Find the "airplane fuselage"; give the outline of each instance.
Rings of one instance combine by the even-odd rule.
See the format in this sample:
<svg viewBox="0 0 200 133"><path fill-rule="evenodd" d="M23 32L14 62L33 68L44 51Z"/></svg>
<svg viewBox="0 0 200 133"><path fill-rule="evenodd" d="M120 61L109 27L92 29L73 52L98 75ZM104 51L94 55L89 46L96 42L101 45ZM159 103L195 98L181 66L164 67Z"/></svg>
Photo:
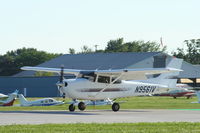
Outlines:
<svg viewBox="0 0 200 133"><path fill-rule="evenodd" d="M52 98L48 98L40 99L33 101L27 101L25 97L21 94L19 94L18 97L19 97L20 105L23 106L46 106L59 105L64 104L64 103L60 101L56 101L56 100Z"/></svg>
<svg viewBox="0 0 200 133"><path fill-rule="evenodd" d="M160 90L160 88L167 88L163 86L158 84L145 83L136 81L125 81L123 80L119 83L117 83L117 82L111 85L108 83L104 83L94 82L84 78L77 78L75 79L66 79L63 81L67 83L68 84L64 87L63 87L61 91L65 93L66 97L68 97L73 99L92 100L93 100L112 99L124 97L137 96L147 95L155 93L158 93Z"/></svg>

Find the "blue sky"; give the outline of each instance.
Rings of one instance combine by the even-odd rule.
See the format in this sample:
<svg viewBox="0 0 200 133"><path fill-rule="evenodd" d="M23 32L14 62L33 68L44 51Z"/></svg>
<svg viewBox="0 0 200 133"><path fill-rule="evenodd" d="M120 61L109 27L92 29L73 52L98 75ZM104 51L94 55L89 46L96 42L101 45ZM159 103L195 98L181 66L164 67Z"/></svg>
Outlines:
<svg viewBox="0 0 200 133"><path fill-rule="evenodd" d="M160 37L162 37L164 45L167 45L168 51L172 51L179 47L183 48L183 41L187 39L195 39L200 38L200 7L199 9L200 1L198 0L15 0L0 0L0 54L4 54L10 50L16 50L17 48L28 47L32 47L49 52L56 53L68 53L68 48L75 48L76 51L80 51L83 45L87 45L93 49L95 45L99 45L99 49L104 49L108 41L112 39L116 39L120 37L124 38L125 42L137 40L154 41L160 42Z"/></svg>

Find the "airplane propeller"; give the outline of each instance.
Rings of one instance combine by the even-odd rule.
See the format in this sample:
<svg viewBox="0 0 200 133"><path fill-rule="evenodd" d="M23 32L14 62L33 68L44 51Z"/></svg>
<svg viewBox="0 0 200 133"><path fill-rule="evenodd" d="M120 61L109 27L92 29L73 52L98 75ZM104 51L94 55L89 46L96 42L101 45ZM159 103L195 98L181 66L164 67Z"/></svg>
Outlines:
<svg viewBox="0 0 200 133"><path fill-rule="evenodd" d="M60 83L63 83L64 75L64 65L61 65L60 78Z"/></svg>
<svg viewBox="0 0 200 133"><path fill-rule="evenodd" d="M61 65L60 76L59 81L57 83L58 89L60 93L62 93L62 97L65 98L65 94L66 93L61 92L61 89L66 85L64 84L68 84L63 82L64 78L64 65Z"/></svg>

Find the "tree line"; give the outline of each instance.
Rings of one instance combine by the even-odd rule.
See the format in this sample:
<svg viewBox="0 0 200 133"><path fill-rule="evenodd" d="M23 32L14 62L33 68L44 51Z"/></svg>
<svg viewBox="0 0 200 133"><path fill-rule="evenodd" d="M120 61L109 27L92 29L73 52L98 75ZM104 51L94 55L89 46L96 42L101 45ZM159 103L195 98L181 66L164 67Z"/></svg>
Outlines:
<svg viewBox="0 0 200 133"><path fill-rule="evenodd" d="M92 49L85 45L82 47L82 51L76 53L84 53L101 52L160 52L167 53L167 47L165 46L163 46L156 42L146 41L148 42L142 41L144 40L138 41L128 42L124 42L123 38L121 38L114 40L110 40L107 44L106 48L104 50L100 50L92 51ZM185 47L186 48L178 48L170 54L173 56L184 59L185 61L190 63L193 64L200 64L200 39L189 39L191 40L186 40L183 42ZM70 48L69 51L70 54L75 54L75 50L72 48Z"/></svg>
<svg viewBox="0 0 200 133"><path fill-rule="evenodd" d="M190 63L193 64L200 64L200 39L192 39L190 40L185 40L184 43L186 45L186 49L182 48L176 48L178 49L174 52L172 54L176 57L184 59L185 61Z"/></svg>
<svg viewBox="0 0 200 133"><path fill-rule="evenodd" d="M38 51L37 49L33 48L22 48L14 51L10 51L5 54L0 56L0 76L10 76L15 74L21 71L20 68L23 66L33 66L38 65L42 63L58 56L62 54L55 54L49 53L42 51Z"/></svg>
<svg viewBox="0 0 200 133"><path fill-rule="evenodd" d="M22 48L12 51L10 51L3 55L0 55L0 76L10 76L19 73L22 66L35 66L40 64L44 62L59 56L63 54L56 54L48 53L44 51L38 51L37 49L33 48ZM112 52L162 52L166 53L167 51L167 47L165 46L161 46L159 43L150 41L144 42L146 41L140 40L141 41L124 42L124 38L117 38L119 39L107 41L107 47L106 45L105 49L96 49L95 51L90 48L86 45L82 47L80 52L76 52L74 48L69 48L69 52L70 54L91 53L101 52L105 53ZM178 58L182 58L186 61L193 64L200 64L200 39L192 39L190 40L185 40L184 43L187 47L185 49L181 48L177 48L175 52L172 52L172 55L178 57ZM45 74L37 73L37 76L41 76Z"/></svg>
<svg viewBox="0 0 200 133"><path fill-rule="evenodd" d="M81 48L81 52L75 52L75 49L71 48L69 48L69 53L72 54L87 53L104 52L104 53L109 52L159 52L166 52L167 47L165 46L161 46L159 43L155 42L148 41L146 42L142 40L138 41L126 42L125 43L123 38L119 38L115 40L109 40L111 41L107 42L107 46L103 49L93 51L91 47L90 49L87 45L85 45Z"/></svg>

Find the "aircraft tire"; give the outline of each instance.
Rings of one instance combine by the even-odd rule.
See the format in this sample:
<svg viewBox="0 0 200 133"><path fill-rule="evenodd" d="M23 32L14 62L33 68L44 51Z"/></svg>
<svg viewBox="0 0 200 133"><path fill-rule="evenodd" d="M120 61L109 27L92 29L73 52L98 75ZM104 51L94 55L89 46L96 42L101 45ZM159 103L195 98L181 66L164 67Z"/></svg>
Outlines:
<svg viewBox="0 0 200 133"><path fill-rule="evenodd" d="M120 107L121 106L117 103L113 103L112 108L113 111L115 112L119 111Z"/></svg>
<svg viewBox="0 0 200 133"><path fill-rule="evenodd" d="M70 104L69 106L69 110L70 112L74 112L75 111L75 107L74 104Z"/></svg>
<svg viewBox="0 0 200 133"><path fill-rule="evenodd" d="M84 102L80 102L78 105L79 110L84 111L86 107L86 106Z"/></svg>
<svg viewBox="0 0 200 133"><path fill-rule="evenodd" d="M189 99L193 96L187 96L187 99Z"/></svg>

